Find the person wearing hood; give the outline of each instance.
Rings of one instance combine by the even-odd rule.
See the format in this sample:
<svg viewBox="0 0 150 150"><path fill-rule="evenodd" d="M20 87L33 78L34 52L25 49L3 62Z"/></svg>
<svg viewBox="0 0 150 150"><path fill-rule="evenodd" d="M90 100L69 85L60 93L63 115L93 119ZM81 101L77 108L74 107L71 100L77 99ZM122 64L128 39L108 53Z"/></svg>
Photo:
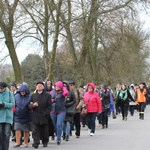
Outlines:
<svg viewBox="0 0 150 150"><path fill-rule="evenodd" d="M95 84L93 83L88 83L87 86L87 92L85 92L83 97L84 101L84 104L88 106L88 110L87 110L88 112L86 116L87 125L88 127L88 131L91 137L92 136L95 134L95 126L96 128L95 122L97 114L97 113L101 113L102 111L102 109L100 97L96 91L95 93Z"/></svg>
<svg viewBox="0 0 150 150"><path fill-rule="evenodd" d="M76 101L74 92L70 90L69 83L68 81L63 81L64 86L66 87L69 92L68 97L67 95L65 101L66 111L66 115L63 125L63 140L69 141L69 138L71 130L71 126L73 123L73 118L76 111L75 109L75 105Z"/></svg>
<svg viewBox="0 0 150 150"><path fill-rule="evenodd" d="M68 94L69 93L65 86L64 87L63 82L59 81L57 81L54 85L54 89L50 92L52 99L52 109L50 114L53 121L53 122L55 129L57 137L57 143L59 146L61 142L62 128L63 124L66 114L65 98Z"/></svg>
<svg viewBox="0 0 150 150"><path fill-rule="evenodd" d="M38 147L40 143L40 140L42 140L43 147L47 147L47 145L49 141L49 116L51 109L51 98L50 94L44 91L44 83L42 82L37 82L36 85L36 93L35 93L31 95L30 104L29 106L32 110L32 116L33 128L33 132L32 137L33 135L33 142L35 142L31 145L35 148L39 148Z"/></svg>
<svg viewBox="0 0 150 150"><path fill-rule="evenodd" d="M12 109L15 105L15 102L13 94L8 88L6 83L4 82L0 82L0 150L8 150L9 148L10 135L11 131L11 126L13 122L13 113Z"/></svg>
<svg viewBox="0 0 150 150"><path fill-rule="evenodd" d="M22 84L20 88L18 89L16 94L15 97L15 104L14 121L14 127L16 138L16 143L14 147L14 148L19 147L20 147L21 143L21 136L22 136L21 132L23 132L24 140L24 146L27 147L28 147L29 133L32 129L32 124L31 111L29 107L28 106L30 101L30 97L31 97L30 93L26 84Z"/></svg>
<svg viewBox="0 0 150 150"><path fill-rule="evenodd" d="M48 80L44 83L44 90L49 93L49 92L53 90L52 85L52 81Z"/></svg>

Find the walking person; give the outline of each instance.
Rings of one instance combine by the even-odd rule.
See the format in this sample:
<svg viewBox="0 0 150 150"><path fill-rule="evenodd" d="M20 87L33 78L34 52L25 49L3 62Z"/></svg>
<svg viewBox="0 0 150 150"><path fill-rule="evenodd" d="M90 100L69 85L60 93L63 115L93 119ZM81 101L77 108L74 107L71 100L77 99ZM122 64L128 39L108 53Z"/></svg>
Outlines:
<svg viewBox="0 0 150 150"><path fill-rule="evenodd" d="M63 140L69 141L70 132L71 130L71 126L73 123L73 119L75 112L75 105L76 101L75 100L75 96L72 90L71 92L70 89L68 81L63 81L64 86L66 87L69 92L68 96L66 96L65 102L66 110L66 114L63 125Z"/></svg>
<svg viewBox="0 0 150 150"><path fill-rule="evenodd" d="M133 116L134 115L134 111L136 103L134 102L130 99L129 100L129 107L130 115ZM129 87L129 91L134 100L135 100L136 93L134 88L134 84L131 84Z"/></svg>
<svg viewBox="0 0 150 150"><path fill-rule="evenodd" d="M102 111L101 115L102 123L102 129L106 128L104 127L108 128L108 116L110 109L110 91L108 90L107 89L106 85L103 84L101 85L100 96L102 104Z"/></svg>
<svg viewBox="0 0 150 150"><path fill-rule="evenodd" d="M95 126L96 128L95 122L97 115L97 113L101 113L102 111L102 109L100 97L96 91L95 93L95 84L93 83L88 83L87 86L87 92L85 92L83 98L84 100L84 104L88 106L88 112L86 116L87 123L88 129L88 131L91 137L92 136L95 134Z"/></svg>
<svg viewBox="0 0 150 150"><path fill-rule="evenodd" d="M75 96L76 103L75 104L76 111L74 116L74 120L75 132L76 138L79 138L80 137L81 125L81 110L83 103L83 93L80 93L78 89L76 87L76 83L74 81L70 81L69 83L70 87L70 90L73 91L73 92Z"/></svg>
<svg viewBox="0 0 150 150"><path fill-rule="evenodd" d="M13 94L7 87L7 84L4 82L0 82L0 150L9 150L9 145L11 129L11 126L13 122L13 114L12 109L15 105L15 102Z"/></svg>
<svg viewBox="0 0 150 150"><path fill-rule="evenodd" d="M42 141L43 147L47 147L47 145L49 141L49 128L48 121L50 116L49 116L51 109L51 98L50 94L45 92L44 90L44 86L43 82L37 82L36 85L36 93L35 93L31 95L30 103L29 107L32 109L32 113L33 131L33 135L32 133L33 138L33 142L32 146L37 149L40 143L40 138Z"/></svg>
<svg viewBox="0 0 150 150"><path fill-rule="evenodd" d="M135 101L132 97L126 86L127 85L122 84L124 85L121 85L121 90L119 94L120 103L122 115L122 120L125 120L126 122L128 114L129 103L129 99L130 97L131 101L135 102Z"/></svg>
<svg viewBox="0 0 150 150"><path fill-rule="evenodd" d="M20 147L20 146L22 142L21 140L22 134L23 131L24 142L24 146L27 147L28 147L29 136L29 132L32 131L32 118L31 113L32 113L28 106L29 106L31 96L27 86L28 85L22 84L20 88L18 89L16 94L15 97L15 103L14 120L14 127L16 138L16 143L14 147L15 148Z"/></svg>
<svg viewBox="0 0 150 150"><path fill-rule="evenodd" d="M139 113L139 119L144 120L144 112L146 100L146 89L144 88L145 84L144 83L140 83L139 88L137 88L136 93L136 104L138 105Z"/></svg>
<svg viewBox="0 0 150 150"><path fill-rule="evenodd" d="M65 98L68 94L68 91L61 81L57 81L54 85L54 90L51 91L52 101L52 109L50 114L53 121L54 127L55 127L55 131L57 136L57 144L60 145L61 141L62 129L63 123L66 115Z"/></svg>

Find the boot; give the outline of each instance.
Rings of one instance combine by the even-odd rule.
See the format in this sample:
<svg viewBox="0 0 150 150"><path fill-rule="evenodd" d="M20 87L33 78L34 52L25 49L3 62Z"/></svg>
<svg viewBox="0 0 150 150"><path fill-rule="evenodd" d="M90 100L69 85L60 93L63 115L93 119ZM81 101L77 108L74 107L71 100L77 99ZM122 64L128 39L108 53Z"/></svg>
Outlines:
<svg viewBox="0 0 150 150"><path fill-rule="evenodd" d="M63 140L67 139L66 138L66 135L64 131L63 133Z"/></svg>
<svg viewBox="0 0 150 150"><path fill-rule="evenodd" d="M69 136L67 136L65 137L66 141L69 141Z"/></svg>

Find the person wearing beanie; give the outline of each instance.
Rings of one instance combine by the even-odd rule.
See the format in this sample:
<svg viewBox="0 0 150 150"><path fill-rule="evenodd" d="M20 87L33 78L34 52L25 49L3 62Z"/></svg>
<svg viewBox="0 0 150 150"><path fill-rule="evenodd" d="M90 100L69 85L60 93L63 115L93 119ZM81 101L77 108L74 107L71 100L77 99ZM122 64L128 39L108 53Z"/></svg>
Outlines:
<svg viewBox="0 0 150 150"><path fill-rule="evenodd" d="M62 129L63 123L66 115L65 98L68 94L69 93L65 86L64 87L63 82L59 81L57 81L54 85L54 89L50 92L52 99L52 109L50 114L53 121L54 127L55 127L55 131L57 136L57 144L60 145L61 141Z"/></svg>
<svg viewBox="0 0 150 150"><path fill-rule="evenodd" d="M87 86L87 92L85 92L83 97L84 101L84 104L87 105L87 109L88 113L87 112L86 118L88 129L88 131L91 137L92 136L95 134L95 126L96 128L95 122L97 114L97 113L101 113L102 111L102 109L100 97L96 91L95 93L95 84L93 83L88 83Z"/></svg>
<svg viewBox="0 0 150 150"><path fill-rule="evenodd" d="M13 113L12 109L15 105L15 102L13 94L7 87L7 84L4 82L0 82L0 150L8 150L9 148L10 135L11 131L11 126L13 122Z"/></svg>
<svg viewBox="0 0 150 150"><path fill-rule="evenodd" d="M40 143L40 138L42 141L43 147L47 147L47 145L49 141L49 123L48 125L49 119L50 116L49 116L51 109L51 98L50 94L44 91L44 83L42 82L37 82L36 85L36 91L35 93L31 95L30 103L29 107L32 111L32 115L33 129L33 142L32 146L37 149Z"/></svg>

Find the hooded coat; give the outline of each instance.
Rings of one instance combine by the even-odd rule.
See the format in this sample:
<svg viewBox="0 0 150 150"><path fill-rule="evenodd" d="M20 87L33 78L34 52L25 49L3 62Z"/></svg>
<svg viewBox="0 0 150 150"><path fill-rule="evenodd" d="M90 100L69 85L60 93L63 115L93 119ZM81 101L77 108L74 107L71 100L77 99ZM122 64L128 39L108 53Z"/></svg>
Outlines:
<svg viewBox="0 0 150 150"><path fill-rule="evenodd" d="M93 88L93 91L89 92L90 91L85 92L83 97L84 101L85 102L83 103L88 105L88 113L92 113L97 112L101 113L102 111L102 109L100 97L94 90L95 88L95 84L93 83L88 83L87 85L87 89L89 85L90 86Z"/></svg>
<svg viewBox="0 0 150 150"><path fill-rule="evenodd" d="M15 96L15 105L16 109L14 114L14 118L15 122L25 123L33 121L32 120L32 113L29 107L28 108L31 96L27 86L28 85L22 84L20 88L18 90ZM26 93L25 95L21 95L20 92L24 92Z"/></svg>

